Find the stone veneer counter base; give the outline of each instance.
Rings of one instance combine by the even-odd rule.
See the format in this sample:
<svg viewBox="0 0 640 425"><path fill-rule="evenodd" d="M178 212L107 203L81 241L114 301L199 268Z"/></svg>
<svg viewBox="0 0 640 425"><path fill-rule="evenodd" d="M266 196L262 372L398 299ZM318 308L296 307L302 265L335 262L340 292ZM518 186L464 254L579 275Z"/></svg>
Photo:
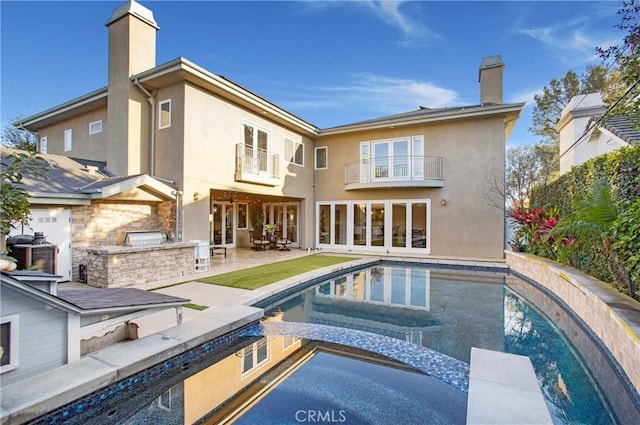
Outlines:
<svg viewBox="0 0 640 425"><path fill-rule="evenodd" d="M91 286L102 288L114 288L138 285L150 282L182 277L188 278L196 273L195 256L196 242L172 242L163 244L136 246L110 246L91 248L87 249L88 260L87 283Z"/></svg>

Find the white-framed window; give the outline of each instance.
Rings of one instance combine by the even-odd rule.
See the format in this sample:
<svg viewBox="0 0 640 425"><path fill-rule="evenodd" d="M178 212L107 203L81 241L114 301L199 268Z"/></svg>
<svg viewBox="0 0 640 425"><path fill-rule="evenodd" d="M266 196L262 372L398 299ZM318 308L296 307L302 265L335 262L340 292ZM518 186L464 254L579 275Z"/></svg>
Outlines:
<svg viewBox="0 0 640 425"><path fill-rule="evenodd" d="M159 396L157 400L157 404L160 409L169 412L171 411L171 405L172 399L171 388L169 388L169 389Z"/></svg>
<svg viewBox="0 0 640 425"><path fill-rule="evenodd" d="M243 122L243 141L245 150L244 155L245 167L259 174L271 175L273 171L274 165L269 159L270 143L270 134L269 130L257 126L248 122Z"/></svg>
<svg viewBox="0 0 640 425"><path fill-rule="evenodd" d="M72 129L66 129L64 133L64 151L67 152L72 150Z"/></svg>
<svg viewBox="0 0 640 425"><path fill-rule="evenodd" d="M380 179L398 179L402 180L415 178L419 179L423 177L425 164L424 153L424 136L415 136L368 141L364 141L360 143L360 162L361 166L360 175L360 181L368 181Z"/></svg>
<svg viewBox="0 0 640 425"><path fill-rule="evenodd" d="M102 120L99 120L89 123L89 134L93 134L100 133L102 130Z"/></svg>
<svg viewBox="0 0 640 425"><path fill-rule="evenodd" d="M300 166L304 166L304 143L285 138L285 157L290 163L295 164Z"/></svg>
<svg viewBox="0 0 640 425"><path fill-rule="evenodd" d="M40 146L39 151L42 153L47 153L48 145L48 140L46 136L44 136L40 138Z"/></svg>
<svg viewBox="0 0 640 425"><path fill-rule="evenodd" d="M244 203L236 203L237 213L237 230L244 230L248 229L248 204Z"/></svg>
<svg viewBox="0 0 640 425"><path fill-rule="evenodd" d="M285 350L291 347L297 342L301 339L300 338L293 336L284 336L282 337L283 341L283 350Z"/></svg>
<svg viewBox="0 0 640 425"><path fill-rule="evenodd" d="M158 128L160 129L167 128L171 126L171 98L163 101L159 102L158 113Z"/></svg>
<svg viewBox="0 0 640 425"><path fill-rule="evenodd" d="M269 361L269 344L267 338L263 338L240 351L239 353L242 360L241 363L241 377L245 376L263 364Z"/></svg>
<svg viewBox="0 0 640 425"><path fill-rule="evenodd" d="M18 364L19 348L18 344L19 338L19 315L12 315L10 316L2 317L0 324L0 345L1 349L0 366L0 373L4 373L17 368Z"/></svg>
<svg viewBox="0 0 640 425"><path fill-rule="evenodd" d="M327 169L328 167L328 149L325 145L325 147L316 147L315 150L315 156L314 154L315 159L314 161L315 165L315 169Z"/></svg>

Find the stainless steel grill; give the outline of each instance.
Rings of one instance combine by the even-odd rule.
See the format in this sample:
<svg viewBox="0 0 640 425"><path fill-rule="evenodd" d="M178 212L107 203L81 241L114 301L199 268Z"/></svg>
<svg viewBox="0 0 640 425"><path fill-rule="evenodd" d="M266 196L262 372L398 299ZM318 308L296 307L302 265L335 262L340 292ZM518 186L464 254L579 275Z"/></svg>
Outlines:
<svg viewBox="0 0 640 425"><path fill-rule="evenodd" d="M128 232L126 235L124 244L128 246L140 246L160 244L163 243L164 240L162 232L158 231L137 231L135 232Z"/></svg>

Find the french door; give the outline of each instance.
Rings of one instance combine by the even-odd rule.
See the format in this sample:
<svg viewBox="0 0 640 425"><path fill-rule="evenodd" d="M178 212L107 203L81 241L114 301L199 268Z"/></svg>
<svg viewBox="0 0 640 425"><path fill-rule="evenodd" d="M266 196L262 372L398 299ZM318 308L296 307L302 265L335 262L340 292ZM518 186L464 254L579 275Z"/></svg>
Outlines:
<svg viewBox="0 0 640 425"><path fill-rule="evenodd" d="M276 231L281 232L283 238L285 238L291 241L291 246L295 247L299 246L299 207L297 203L266 203L264 204L266 223L269 224L276 224Z"/></svg>
<svg viewBox="0 0 640 425"><path fill-rule="evenodd" d="M210 239L213 244L230 247L235 247L235 234L234 209L234 204L230 203L223 203L213 202L211 210L211 225L210 223L211 232Z"/></svg>
<svg viewBox="0 0 640 425"><path fill-rule="evenodd" d="M321 246L330 246L334 248L381 250L400 252L407 250L415 252L430 252L430 199L409 199L405 200L349 201L320 202L316 203L316 239Z"/></svg>

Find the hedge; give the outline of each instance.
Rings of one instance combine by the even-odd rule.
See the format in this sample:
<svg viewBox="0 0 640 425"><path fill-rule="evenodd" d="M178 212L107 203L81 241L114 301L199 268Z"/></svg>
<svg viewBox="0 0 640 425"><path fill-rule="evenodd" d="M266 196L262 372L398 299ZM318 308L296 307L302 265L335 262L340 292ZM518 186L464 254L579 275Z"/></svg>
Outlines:
<svg viewBox="0 0 640 425"><path fill-rule="evenodd" d="M579 194L583 195L591 193L597 181L604 180L609 183L614 201L624 210L640 198L640 144L632 147L623 147L612 152L595 157L580 165L573 167L571 171L561 176L551 183L533 188L531 195L531 207L547 209L554 207L559 208L561 216L566 216L573 212L572 200Z"/></svg>
<svg viewBox="0 0 640 425"><path fill-rule="evenodd" d="M573 167L571 171L561 176L551 183L537 187L531 192L531 208L542 208L546 211L554 207L558 209L560 218L568 216L574 212L573 201L579 196L584 196L592 193L596 185L605 182L610 186L612 198L621 212L620 218L612 230L620 242L615 247L624 263L625 268L634 282L629 282L630 285L637 282L640 277L639 257L635 251L640 243L640 235L635 234L639 230L637 214L640 210L640 144L632 147L624 147L596 157L580 165ZM610 260L600 246L589 246L581 249L578 253L579 267L588 274L608 282L614 281L607 267Z"/></svg>

